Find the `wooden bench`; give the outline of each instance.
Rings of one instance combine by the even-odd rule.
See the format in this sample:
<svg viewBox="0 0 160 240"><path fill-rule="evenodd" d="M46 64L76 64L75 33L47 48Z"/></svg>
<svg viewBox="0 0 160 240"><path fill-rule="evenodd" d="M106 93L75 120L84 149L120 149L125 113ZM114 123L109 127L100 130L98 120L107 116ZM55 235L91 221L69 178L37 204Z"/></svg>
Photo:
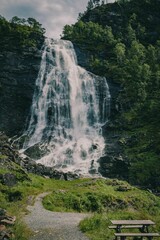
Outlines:
<svg viewBox="0 0 160 240"><path fill-rule="evenodd" d="M160 237L160 234L158 233L116 233L114 234L117 240L117 238L120 238L120 240L126 240L127 237L141 237L142 240L144 236L145 237L150 240L152 240L154 236L155 237Z"/></svg>
<svg viewBox="0 0 160 240"><path fill-rule="evenodd" d="M136 228L140 230L140 232L144 233L148 233L149 231L149 229L148 229L150 225L154 225L155 223L153 221L149 220L111 220L112 226L109 226L109 229L113 229L117 232L115 233L120 233L121 231L121 229L128 229L126 228L136 229Z"/></svg>
<svg viewBox="0 0 160 240"><path fill-rule="evenodd" d="M121 229L132 229L136 228L139 229L143 229L143 225L123 225L122 224ZM113 229L116 230L117 228L117 226L113 225L112 226L108 226L109 229Z"/></svg>

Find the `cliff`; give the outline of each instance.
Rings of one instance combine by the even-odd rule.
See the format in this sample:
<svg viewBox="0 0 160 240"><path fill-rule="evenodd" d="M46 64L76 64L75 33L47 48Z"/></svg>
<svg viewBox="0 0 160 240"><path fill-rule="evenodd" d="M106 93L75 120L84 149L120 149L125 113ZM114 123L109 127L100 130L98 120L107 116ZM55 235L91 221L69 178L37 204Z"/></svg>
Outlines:
<svg viewBox="0 0 160 240"><path fill-rule="evenodd" d="M4 131L6 133L10 136L16 135L22 132L25 126L25 122L29 112L33 94L35 81L38 73L41 57L41 48L43 44L45 31L40 24L36 20L32 18L28 18L27 20L14 17L9 21L8 21L0 15L0 32L1 36L0 41L0 64L1 68L0 73L0 131Z"/></svg>
<svg viewBox="0 0 160 240"><path fill-rule="evenodd" d="M90 5L84 13L80 14L78 21L73 26L65 25L63 32L63 39L71 40L76 45L80 48L84 56L86 53L86 60L80 59L80 64L85 65L89 70L95 74L106 77L109 84L111 95L111 114L110 123L103 130L106 140L106 150L104 158L100 160L102 175L109 177L124 178L137 185L141 185L159 189L159 185L160 179L156 171L160 168L159 156L160 152L160 142L159 121L160 117L159 104L160 87L159 74L160 69L159 60L159 27L160 21L159 12L160 8L160 4L159 0L147 1L149 0L127 0L125 1L117 1L113 3L92 6Z"/></svg>
<svg viewBox="0 0 160 240"><path fill-rule="evenodd" d="M33 94L35 81L37 76L40 64L41 56L41 51L37 48L31 48L25 49L21 52L19 52L19 48L15 49L10 48L10 50L2 49L0 56L0 66L1 64L0 78L0 129L6 133L11 136L16 135L24 130L25 124L26 119L29 114Z"/></svg>

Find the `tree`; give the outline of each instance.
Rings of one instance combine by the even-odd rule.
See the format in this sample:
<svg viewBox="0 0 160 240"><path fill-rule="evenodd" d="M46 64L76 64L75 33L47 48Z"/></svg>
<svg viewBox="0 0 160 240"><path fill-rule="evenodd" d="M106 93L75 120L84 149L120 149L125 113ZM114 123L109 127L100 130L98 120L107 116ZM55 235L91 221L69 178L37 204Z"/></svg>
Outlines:
<svg viewBox="0 0 160 240"><path fill-rule="evenodd" d="M96 7L100 5L100 0L93 0L94 6Z"/></svg>
<svg viewBox="0 0 160 240"><path fill-rule="evenodd" d="M2 17L0 17L0 35L1 33L0 45L2 45L6 47L7 50L12 44L14 49L19 49L20 52L24 47L35 47L43 43L44 37L44 32L45 32L41 25L36 20L30 19L30 23L30 25L26 19L17 17L18 16L15 16L9 21ZM32 26L31 24L32 22L33 24Z"/></svg>
<svg viewBox="0 0 160 240"><path fill-rule="evenodd" d="M89 11L93 9L94 7L93 1L91 0L89 0L87 6L87 11Z"/></svg>
<svg viewBox="0 0 160 240"><path fill-rule="evenodd" d="M14 24L23 25L27 24L26 23L26 20L24 18L20 18L16 16L14 16L11 20L10 22Z"/></svg>
<svg viewBox="0 0 160 240"><path fill-rule="evenodd" d="M122 43L117 43L115 47L115 53L117 58L117 62L121 64L122 64L122 63L125 58L125 54L126 48L124 44Z"/></svg>
<svg viewBox="0 0 160 240"><path fill-rule="evenodd" d="M128 41L126 42L129 46L132 42L132 41L136 40L136 33L134 29L132 28L131 24L128 24L127 29L126 40Z"/></svg>
<svg viewBox="0 0 160 240"><path fill-rule="evenodd" d="M41 33L39 34L44 34L45 33L45 29L41 26L43 25L41 24L33 18L28 18L27 21L30 27L31 27L35 30L34 31Z"/></svg>

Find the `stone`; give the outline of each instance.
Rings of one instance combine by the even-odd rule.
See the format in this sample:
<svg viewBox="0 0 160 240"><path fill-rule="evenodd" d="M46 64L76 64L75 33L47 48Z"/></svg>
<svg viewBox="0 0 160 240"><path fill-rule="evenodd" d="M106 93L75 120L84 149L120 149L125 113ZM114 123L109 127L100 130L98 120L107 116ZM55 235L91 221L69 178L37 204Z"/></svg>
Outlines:
<svg viewBox="0 0 160 240"><path fill-rule="evenodd" d="M38 144L36 144L26 149L24 153L25 154L31 158L35 160L37 160L42 157L46 154L46 150L39 147L41 146Z"/></svg>
<svg viewBox="0 0 160 240"><path fill-rule="evenodd" d="M0 209L0 216L2 216L6 214L6 210L1 208Z"/></svg>
<svg viewBox="0 0 160 240"><path fill-rule="evenodd" d="M0 176L0 180L2 184L12 187L15 185L16 185L17 181L16 176L12 173L4 173L6 174L1 174Z"/></svg>

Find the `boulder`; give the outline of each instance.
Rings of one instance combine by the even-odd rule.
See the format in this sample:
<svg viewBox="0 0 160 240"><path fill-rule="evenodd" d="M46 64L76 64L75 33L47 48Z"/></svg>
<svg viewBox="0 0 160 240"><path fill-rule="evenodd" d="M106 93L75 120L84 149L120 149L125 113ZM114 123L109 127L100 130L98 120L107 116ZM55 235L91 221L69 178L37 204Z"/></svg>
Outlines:
<svg viewBox="0 0 160 240"><path fill-rule="evenodd" d="M0 182L5 185L12 187L15 185L16 185L17 181L17 180L16 176L12 173L6 173L4 174L0 174Z"/></svg>

